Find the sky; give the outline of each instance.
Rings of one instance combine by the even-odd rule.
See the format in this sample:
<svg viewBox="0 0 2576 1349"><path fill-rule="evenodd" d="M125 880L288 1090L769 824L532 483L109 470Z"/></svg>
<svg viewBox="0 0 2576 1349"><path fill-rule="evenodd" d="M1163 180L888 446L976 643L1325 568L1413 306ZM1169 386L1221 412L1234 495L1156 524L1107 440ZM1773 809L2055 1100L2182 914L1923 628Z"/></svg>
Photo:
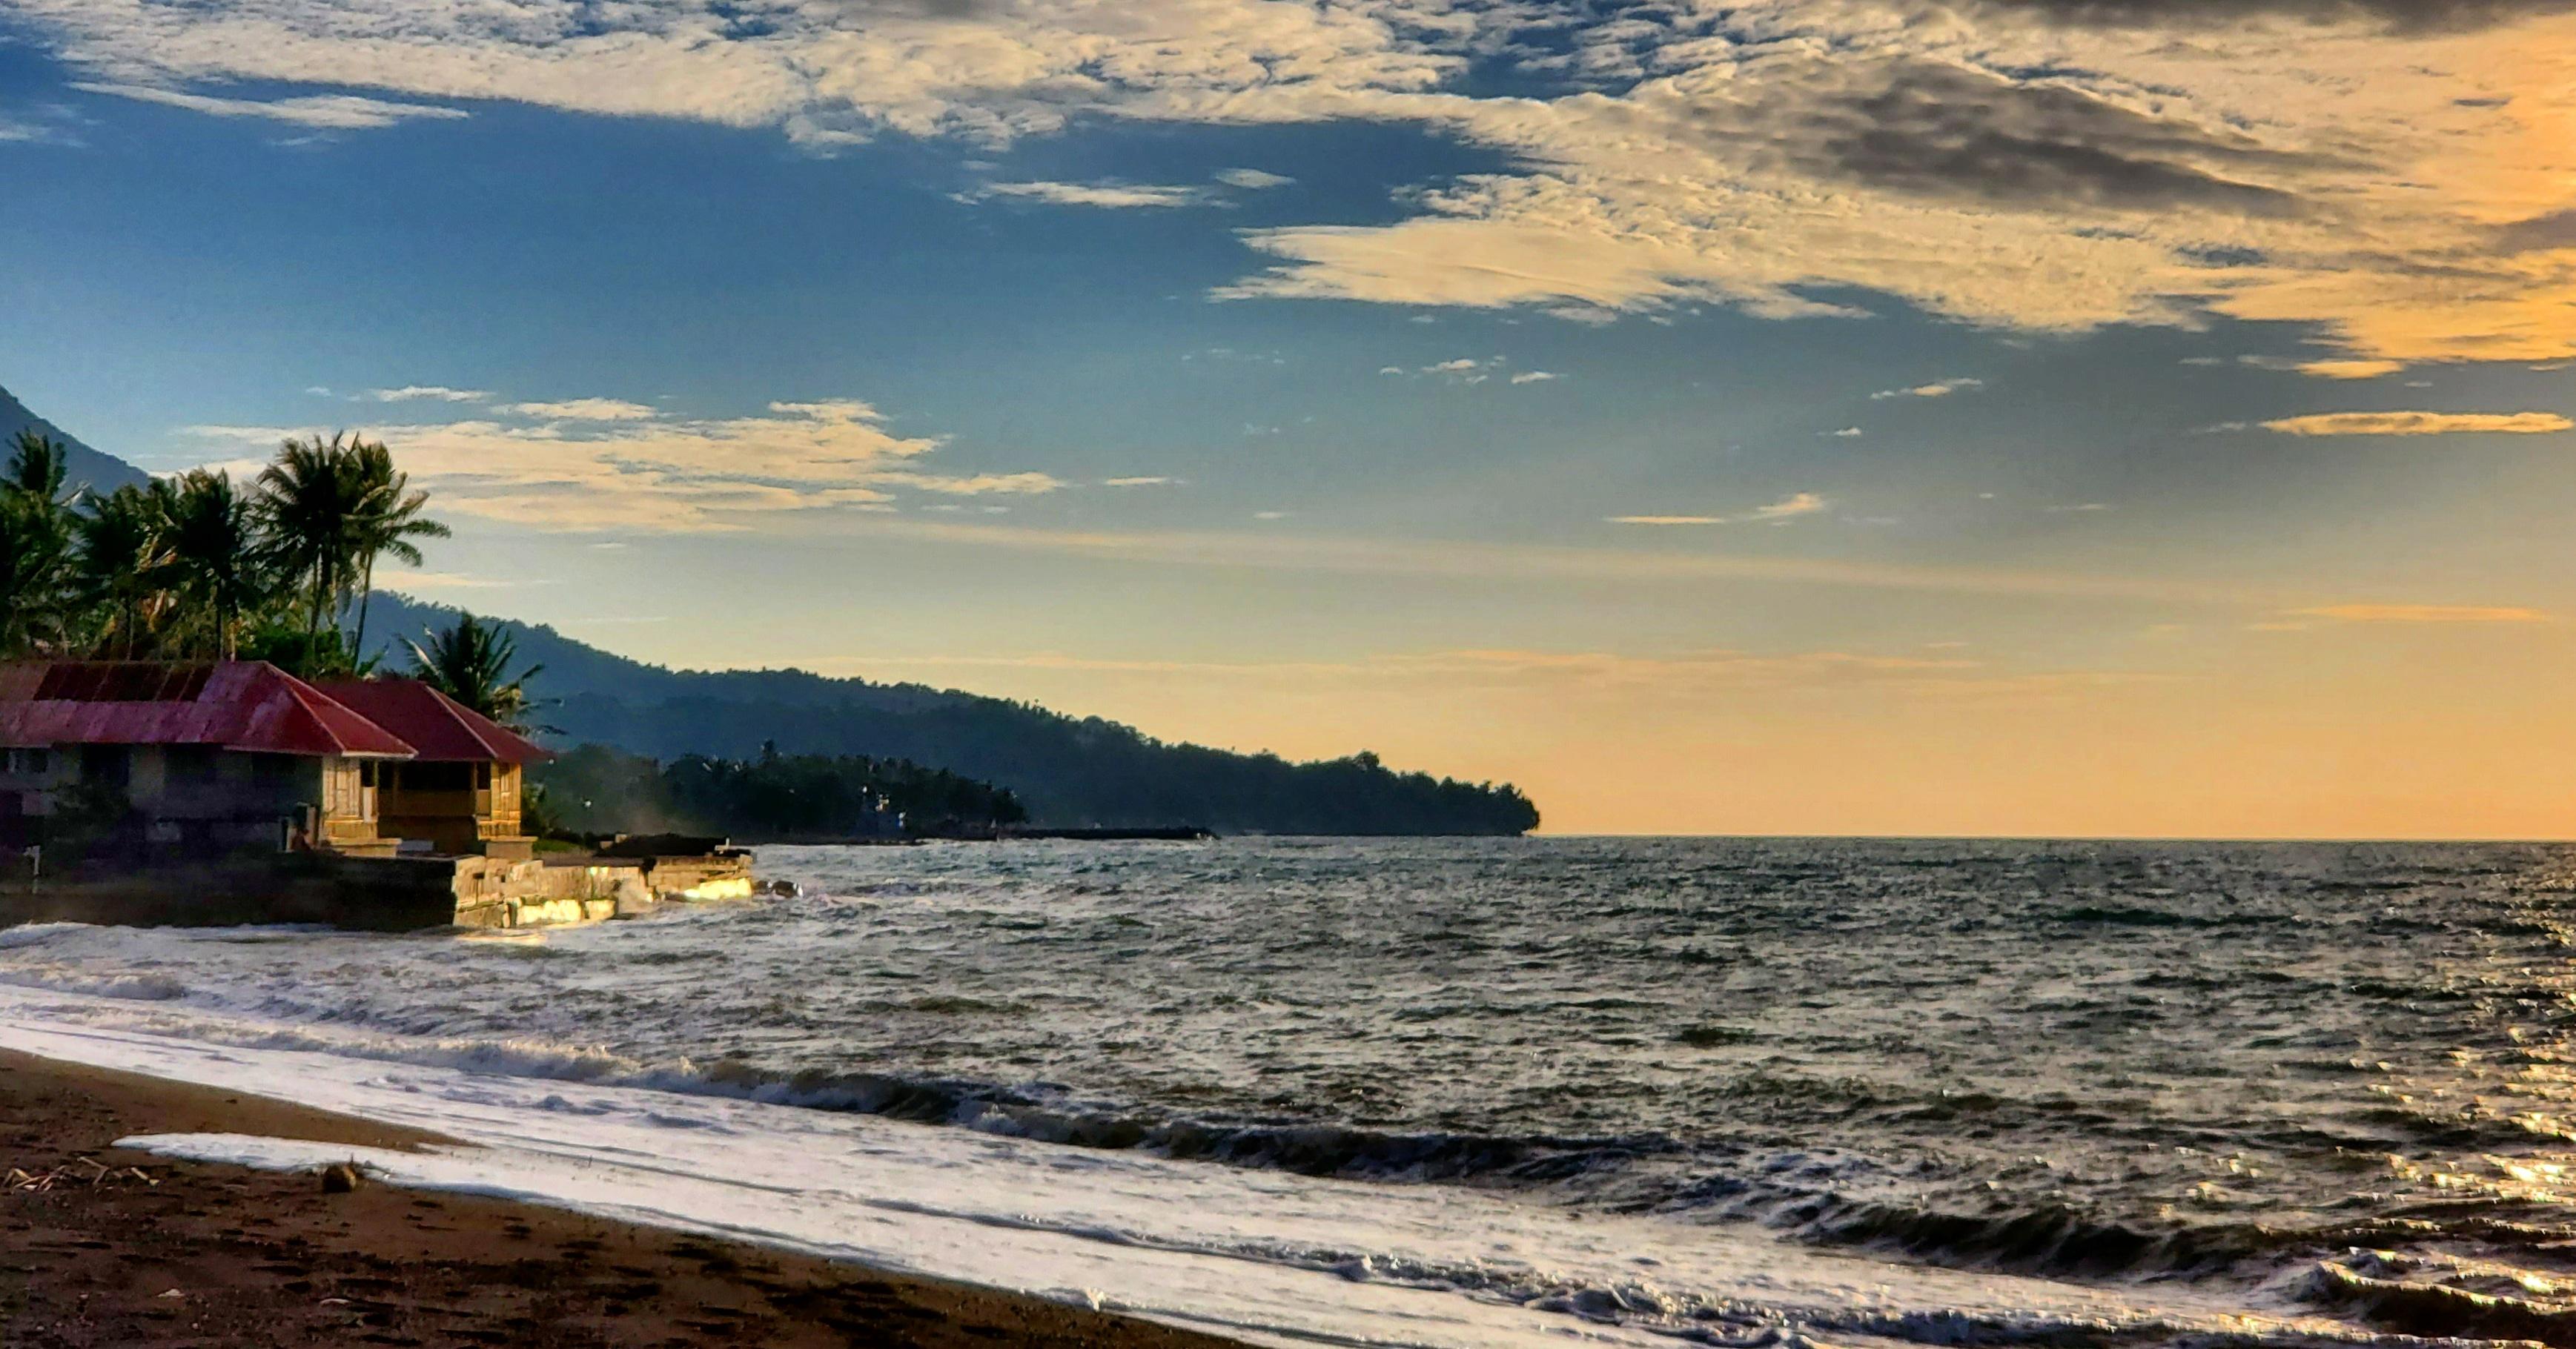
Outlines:
<svg viewBox="0 0 2576 1349"><path fill-rule="evenodd" d="M1556 832L2523 838L2576 836L2576 396L2576 0L1796 0L1576 4L1526 0L0 0L0 385L89 443L155 471L258 463L283 436L346 428L385 440L457 534L389 584L673 666L802 668L1027 698L1179 739L1314 758L1372 748L1396 766L1522 785Z"/></svg>

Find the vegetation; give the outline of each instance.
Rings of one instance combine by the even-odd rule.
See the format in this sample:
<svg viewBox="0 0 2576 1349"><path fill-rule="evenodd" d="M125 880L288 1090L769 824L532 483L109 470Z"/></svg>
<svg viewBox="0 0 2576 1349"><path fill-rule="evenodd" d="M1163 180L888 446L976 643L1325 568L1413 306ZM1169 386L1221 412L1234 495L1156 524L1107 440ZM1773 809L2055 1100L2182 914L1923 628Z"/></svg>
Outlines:
<svg viewBox="0 0 2576 1349"><path fill-rule="evenodd" d="M886 837L1006 826L1025 822L1028 814L1011 791L912 762L856 756L783 755L773 743L747 761L684 755L666 764L599 745L583 745L532 771L537 813L551 830L579 834L668 832L722 835L749 841Z"/></svg>
<svg viewBox="0 0 2576 1349"><path fill-rule="evenodd" d="M509 674L516 661L516 639L505 626L481 621L467 611L448 629L431 633L428 646L404 638L413 664L413 675L468 708L523 736L542 730L529 722L535 706L524 685L544 668L534 665ZM359 616L363 632L364 612Z"/></svg>
<svg viewBox="0 0 2576 1349"><path fill-rule="evenodd" d="M102 659L273 659L304 675L356 670L376 562L385 555L415 565L423 560L415 540L447 536L446 527L423 516L427 494L413 490L383 445L343 436L287 441L247 494L225 472L200 470L101 493L65 490L68 446L39 431L16 434L0 490L0 657L57 656ZM353 615L359 631L343 631Z"/></svg>

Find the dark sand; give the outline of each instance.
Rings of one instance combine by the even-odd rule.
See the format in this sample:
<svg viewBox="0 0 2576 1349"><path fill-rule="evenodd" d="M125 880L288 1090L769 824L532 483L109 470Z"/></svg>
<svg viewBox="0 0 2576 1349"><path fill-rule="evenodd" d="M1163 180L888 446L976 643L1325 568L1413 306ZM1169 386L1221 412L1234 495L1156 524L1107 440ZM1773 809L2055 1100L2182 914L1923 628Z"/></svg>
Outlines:
<svg viewBox="0 0 2576 1349"><path fill-rule="evenodd" d="M49 1190L0 1189L0 1349L157 1349L164 1346L780 1346L899 1345L954 1349L1023 1345L1135 1349L1241 1349L1225 1340L1088 1310L510 1203L407 1191L368 1181L352 1193L325 1195L319 1178L168 1161L109 1148L113 1139L142 1133L237 1132L372 1147L415 1147L430 1137L283 1103L0 1052L0 1170L63 1175ZM144 1171L157 1185L121 1175L92 1184L83 1158Z"/></svg>

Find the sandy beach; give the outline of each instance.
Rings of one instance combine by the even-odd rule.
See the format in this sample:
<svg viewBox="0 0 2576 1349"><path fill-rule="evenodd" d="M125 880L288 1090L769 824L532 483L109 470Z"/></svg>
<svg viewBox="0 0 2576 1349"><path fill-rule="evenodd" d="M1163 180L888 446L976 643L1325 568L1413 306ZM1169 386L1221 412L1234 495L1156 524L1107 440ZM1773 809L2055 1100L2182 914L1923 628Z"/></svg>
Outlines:
<svg viewBox="0 0 2576 1349"><path fill-rule="evenodd" d="M1084 1346L1088 1349L1216 1349L1231 1342L1115 1315L517 1204L362 1183L353 1193L325 1194L318 1178L171 1161L112 1148L115 1139L146 1133L225 1131L378 1148L413 1148L437 1138L269 1100L0 1051L0 1171L26 1175L0 1194L0 1344L31 1349L230 1345L813 1346L854 1344Z"/></svg>

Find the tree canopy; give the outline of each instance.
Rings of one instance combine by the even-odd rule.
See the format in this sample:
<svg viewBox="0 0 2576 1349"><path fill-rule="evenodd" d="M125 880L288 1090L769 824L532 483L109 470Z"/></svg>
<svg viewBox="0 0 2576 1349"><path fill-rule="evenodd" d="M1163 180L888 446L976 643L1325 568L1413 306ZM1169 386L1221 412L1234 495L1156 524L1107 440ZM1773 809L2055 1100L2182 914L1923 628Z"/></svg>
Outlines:
<svg viewBox="0 0 2576 1349"><path fill-rule="evenodd" d="M424 560L414 540L447 536L446 527L425 516L426 494L412 489L384 445L345 435L287 440L247 493L223 471L198 470L103 492L65 490L66 444L33 430L16 434L0 485L0 658L47 656L100 659L271 659L302 674L342 674L355 668L377 560L386 556L415 565Z"/></svg>

